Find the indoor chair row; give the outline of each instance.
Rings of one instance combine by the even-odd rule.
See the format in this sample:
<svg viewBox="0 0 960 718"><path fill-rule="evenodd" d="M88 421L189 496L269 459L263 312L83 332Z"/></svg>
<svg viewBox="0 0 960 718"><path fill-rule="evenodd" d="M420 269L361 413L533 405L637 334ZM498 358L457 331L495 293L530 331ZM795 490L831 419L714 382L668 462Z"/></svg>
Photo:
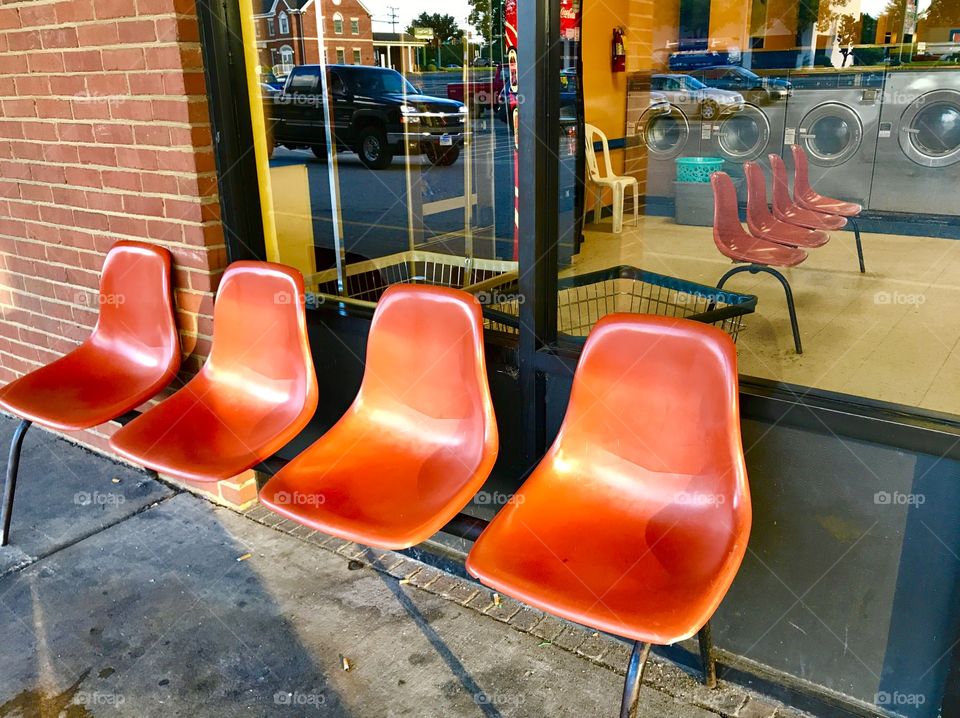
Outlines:
<svg viewBox="0 0 960 718"><path fill-rule="evenodd" d="M815 193L809 184L806 154L801 147L793 145L792 150L795 168L794 197L791 201L785 165L780 155L770 154L769 158L773 172L773 208L767 203L766 181L761 166L754 162L745 162L743 166L747 184L746 232L741 225L737 195L731 179L726 173L718 172L711 176L714 198L714 240L720 252L734 261L742 264L731 269L723 275L717 285L721 290L729 278L741 272L767 273L775 277L784 288L796 353L802 355L802 347L792 290L786 277L776 269L797 266L807 259L808 251L825 245L830 238L826 231L841 229L863 209L858 205L824 197ZM855 234L860 270L865 271L858 227Z"/></svg>
<svg viewBox="0 0 960 718"><path fill-rule="evenodd" d="M752 518L740 435L736 355L731 338L714 327L674 318L616 314L601 318L586 341L574 378L568 409L555 442L509 504L489 523L468 555L466 568L485 585L563 618L635 641L619 715L634 716L650 644L672 644L700 633L705 681L716 684L708 622L731 584L744 555ZM346 414L318 440L269 479L259 495L263 504L297 522L371 547L406 549L432 536L466 506L490 474L498 453L497 427L486 375L481 307L470 294L447 288L399 285L386 290L371 321L362 386ZM225 271L215 299L212 348L200 372L171 396L143 412L110 438L115 452L162 473L194 481L222 480L258 465L292 439L310 421L319 399L307 336L302 276L294 269L264 262L235 262ZM70 354L0 389L0 405L23 418L12 441L3 508L3 542L7 539L21 442L31 420L61 430L85 429L124 415L161 391L178 371L180 353L171 300L169 252L148 245L123 241L110 250L102 272L101 293L126 296L123 302L104 302L92 336Z"/></svg>

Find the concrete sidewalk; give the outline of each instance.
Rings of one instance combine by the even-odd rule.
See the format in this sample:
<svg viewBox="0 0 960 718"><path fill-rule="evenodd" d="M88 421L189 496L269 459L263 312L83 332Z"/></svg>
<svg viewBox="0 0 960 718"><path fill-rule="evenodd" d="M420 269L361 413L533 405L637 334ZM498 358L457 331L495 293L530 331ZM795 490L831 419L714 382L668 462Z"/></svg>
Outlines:
<svg viewBox="0 0 960 718"><path fill-rule="evenodd" d="M10 546L0 549L0 621L4 649L0 655L0 718L7 716L437 716L616 716L623 677L628 646L603 635L585 634L571 647L572 626L493 596L483 588L394 553L370 551L287 524L258 508L244 516L168 487L144 474L101 457L33 428L26 439ZM640 715L689 718L796 716L792 711L728 685L711 692L674 666L658 661L650 666ZM8 440L15 422L1 419L0 440Z"/></svg>

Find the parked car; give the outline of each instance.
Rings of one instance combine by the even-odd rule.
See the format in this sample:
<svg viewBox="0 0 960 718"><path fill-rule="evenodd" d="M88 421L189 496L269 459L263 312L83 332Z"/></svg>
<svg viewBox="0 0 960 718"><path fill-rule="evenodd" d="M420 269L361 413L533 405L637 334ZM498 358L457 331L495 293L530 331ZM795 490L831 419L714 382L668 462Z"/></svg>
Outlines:
<svg viewBox="0 0 960 718"><path fill-rule="evenodd" d="M572 68L568 68L561 71L560 80L560 110L562 123L578 115L577 103L579 78L577 70ZM512 126L509 120L512 115L513 110L518 104L517 96L510 92L509 87L505 86L499 91L496 108L496 115L499 120L508 124L512 132Z"/></svg>
<svg viewBox="0 0 960 718"><path fill-rule="evenodd" d="M790 82L781 78L762 77L740 66L722 65L692 71L688 74L710 87L737 92L743 95L746 101L761 105L783 100L792 95L792 86Z"/></svg>
<svg viewBox="0 0 960 718"><path fill-rule="evenodd" d="M355 151L364 164L374 170L388 167L395 154L403 153L405 141L413 152L423 152L433 165L452 165L459 156L464 139L465 106L460 102L424 95L396 71L387 68L352 65L327 65L329 101L334 117L333 128L337 151ZM310 149L319 157L326 157L326 137L324 107L321 94L319 65L303 65L293 68L282 91L268 105L273 127L273 146Z"/></svg>
<svg viewBox="0 0 960 718"><path fill-rule="evenodd" d="M472 62L473 66L478 67L485 67L492 66L493 62L488 58L478 57Z"/></svg>
<svg viewBox="0 0 960 718"><path fill-rule="evenodd" d="M676 52L670 55L669 60L669 69L686 71L700 68L720 65L727 62L728 55L720 52L700 49L696 50L685 50Z"/></svg>
<svg viewBox="0 0 960 718"><path fill-rule="evenodd" d="M453 100L468 104L473 110L474 114L478 116L487 109L497 112L500 106L501 93L507 81L509 70L506 65L498 65L496 70L488 76L465 83L461 82L447 83L447 98Z"/></svg>
<svg viewBox="0 0 960 718"><path fill-rule="evenodd" d="M745 103L743 95L736 92L709 87L694 77L682 74L658 74L651 77L651 89L664 94L670 103L692 114L698 114L704 120L714 120L725 114L740 111Z"/></svg>
<svg viewBox="0 0 960 718"><path fill-rule="evenodd" d="M671 105L666 95L661 92L650 92L649 97L649 103L648 112L655 114L665 114L670 112Z"/></svg>

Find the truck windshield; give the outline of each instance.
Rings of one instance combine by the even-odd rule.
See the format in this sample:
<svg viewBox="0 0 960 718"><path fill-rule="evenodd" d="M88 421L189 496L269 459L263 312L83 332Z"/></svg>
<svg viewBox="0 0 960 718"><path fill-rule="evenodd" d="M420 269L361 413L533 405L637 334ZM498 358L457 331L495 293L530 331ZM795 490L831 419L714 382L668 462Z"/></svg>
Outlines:
<svg viewBox="0 0 960 718"><path fill-rule="evenodd" d="M365 94L419 94L418 90L399 73L390 69L365 68L361 69L351 69L346 75L345 80L354 92Z"/></svg>

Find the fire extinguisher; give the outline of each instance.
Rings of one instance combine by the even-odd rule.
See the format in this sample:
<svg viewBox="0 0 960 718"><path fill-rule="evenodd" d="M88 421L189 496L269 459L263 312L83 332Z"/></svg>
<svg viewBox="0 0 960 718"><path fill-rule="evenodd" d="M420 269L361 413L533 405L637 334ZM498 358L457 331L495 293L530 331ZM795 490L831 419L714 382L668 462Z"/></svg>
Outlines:
<svg viewBox="0 0 960 718"><path fill-rule="evenodd" d="M623 39L625 32L621 26L613 29L612 48L612 72L625 72L626 58L625 45Z"/></svg>

